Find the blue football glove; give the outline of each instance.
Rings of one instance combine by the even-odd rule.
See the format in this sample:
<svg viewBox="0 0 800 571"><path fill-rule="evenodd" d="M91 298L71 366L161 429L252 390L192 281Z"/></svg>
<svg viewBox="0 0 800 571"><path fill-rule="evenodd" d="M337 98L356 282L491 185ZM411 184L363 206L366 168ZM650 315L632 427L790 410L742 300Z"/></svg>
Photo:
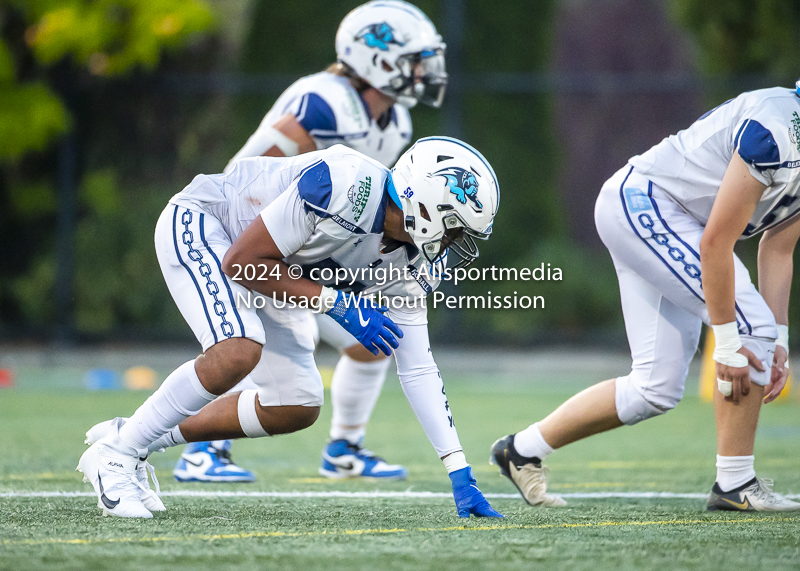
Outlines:
<svg viewBox="0 0 800 571"><path fill-rule="evenodd" d="M449 474L451 480L454 497L459 517L468 518L471 514L480 517L505 517L495 510L494 510L478 488L471 467L467 467L454 471Z"/></svg>
<svg viewBox="0 0 800 571"><path fill-rule="evenodd" d="M371 300L352 294L344 294L338 290L336 301L332 308L324 313L330 316L369 350L373 355L378 355L379 350L388 356L392 353L390 347L396 349L399 344L396 338L402 338L403 334L399 327L390 319L383 314L389 309L378 305Z"/></svg>

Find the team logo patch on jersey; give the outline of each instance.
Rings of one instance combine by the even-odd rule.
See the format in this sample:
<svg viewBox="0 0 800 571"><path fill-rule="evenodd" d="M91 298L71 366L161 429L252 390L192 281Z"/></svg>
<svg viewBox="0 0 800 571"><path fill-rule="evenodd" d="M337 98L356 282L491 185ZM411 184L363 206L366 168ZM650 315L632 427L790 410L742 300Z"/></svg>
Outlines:
<svg viewBox="0 0 800 571"><path fill-rule="evenodd" d="M626 201L631 212L634 213L638 213L643 211L652 210L652 207L649 199L640 188L627 187L624 189Z"/></svg>
<svg viewBox="0 0 800 571"><path fill-rule="evenodd" d="M367 46L379 49L382 51L388 51L390 43L401 47L406 44L396 38L393 28L388 24L384 22L369 25L364 27L356 36L356 40L362 40Z"/></svg>
<svg viewBox="0 0 800 571"><path fill-rule="evenodd" d="M459 203L466 204L468 199L472 203L474 208L479 211L482 209L482 203L477 199L478 187L478 183L477 179L473 173L460 167L449 167L435 172L434 175L440 176L444 177L451 193L455 195Z"/></svg>
<svg viewBox="0 0 800 571"><path fill-rule="evenodd" d="M800 150L800 116L797 112L793 112L792 120L791 121L792 125L789 129L789 136L791 141L796 147L799 152Z"/></svg>
<svg viewBox="0 0 800 571"><path fill-rule="evenodd" d="M357 191L354 184L348 191L348 199L353 204L352 211L354 215L355 222L358 222L369 199L371 187L371 176L366 176L364 181L360 181Z"/></svg>

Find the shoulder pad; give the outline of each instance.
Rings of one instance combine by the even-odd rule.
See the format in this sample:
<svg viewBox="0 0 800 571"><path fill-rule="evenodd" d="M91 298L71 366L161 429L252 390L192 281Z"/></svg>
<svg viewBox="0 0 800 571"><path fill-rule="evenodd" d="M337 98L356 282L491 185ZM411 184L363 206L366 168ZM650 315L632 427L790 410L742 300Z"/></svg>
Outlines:
<svg viewBox="0 0 800 571"><path fill-rule="evenodd" d="M748 118L743 124L736 136L735 145L739 154L745 162L761 170L777 167L780 163L780 151L774 137L770 131L757 121Z"/></svg>
<svg viewBox="0 0 800 571"><path fill-rule="evenodd" d="M300 175L297 183L298 193L300 197L304 202L304 207L307 212L314 211L318 214L324 213L328 208L330 204L332 193L332 184L330 170L325 161L322 160L306 168Z"/></svg>

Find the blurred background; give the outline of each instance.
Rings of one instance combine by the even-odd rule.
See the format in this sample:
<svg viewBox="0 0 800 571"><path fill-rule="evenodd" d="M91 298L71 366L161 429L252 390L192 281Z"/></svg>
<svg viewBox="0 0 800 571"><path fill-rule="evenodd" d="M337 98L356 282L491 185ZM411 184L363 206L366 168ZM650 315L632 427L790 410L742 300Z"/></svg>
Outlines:
<svg viewBox="0 0 800 571"><path fill-rule="evenodd" d="M297 78L323 69L335 60L334 37L339 22L358 0L1 0L0 9L0 337L5 353L29 345L88 346L99 343L193 343L193 335L173 304L158 267L153 246L154 224L165 203L198 173L219 173L256 127L279 94ZM614 271L594 228L593 205L601 184L630 158L689 124L708 109L743 91L778 85L792 87L800 72L800 0L427 0L417 1L445 37L450 84L443 109L413 108L414 138L440 133L463 138L482 151L497 171L504 197L492 237L477 264L522 268L550 264L563 270L563 282L466 283L458 293L511 293L545 296L544 310L432 311L432 334L438 344L492 345L523 349L541 344L608 344L624 350L626 346ZM790 321L794 338L800 335L800 292L794 286ZM753 271L757 242L740 243L740 252Z"/></svg>

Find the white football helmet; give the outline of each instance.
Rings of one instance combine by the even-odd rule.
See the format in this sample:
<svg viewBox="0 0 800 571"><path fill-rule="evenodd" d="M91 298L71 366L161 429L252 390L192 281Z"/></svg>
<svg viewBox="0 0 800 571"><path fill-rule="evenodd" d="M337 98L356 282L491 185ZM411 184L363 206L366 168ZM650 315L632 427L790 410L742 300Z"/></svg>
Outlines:
<svg viewBox="0 0 800 571"><path fill-rule="evenodd" d="M450 250L462 258L453 267L466 267L479 256L475 239L488 240L499 203L499 187L496 175L487 160L474 148L457 139L436 136L420 139L400 157L391 171L389 192L403 210L405 229L430 264L439 265Z"/></svg>
<svg viewBox="0 0 800 571"><path fill-rule="evenodd" d="M413 5L401 0L373 0L351 11L342 21L337 31L335 44L338 61L346 65L371 86L392 97L406 107L413 107L418 101L436 107L442 106L447 80L444 55L446 46L432 23L423 12Z"/></svg>

